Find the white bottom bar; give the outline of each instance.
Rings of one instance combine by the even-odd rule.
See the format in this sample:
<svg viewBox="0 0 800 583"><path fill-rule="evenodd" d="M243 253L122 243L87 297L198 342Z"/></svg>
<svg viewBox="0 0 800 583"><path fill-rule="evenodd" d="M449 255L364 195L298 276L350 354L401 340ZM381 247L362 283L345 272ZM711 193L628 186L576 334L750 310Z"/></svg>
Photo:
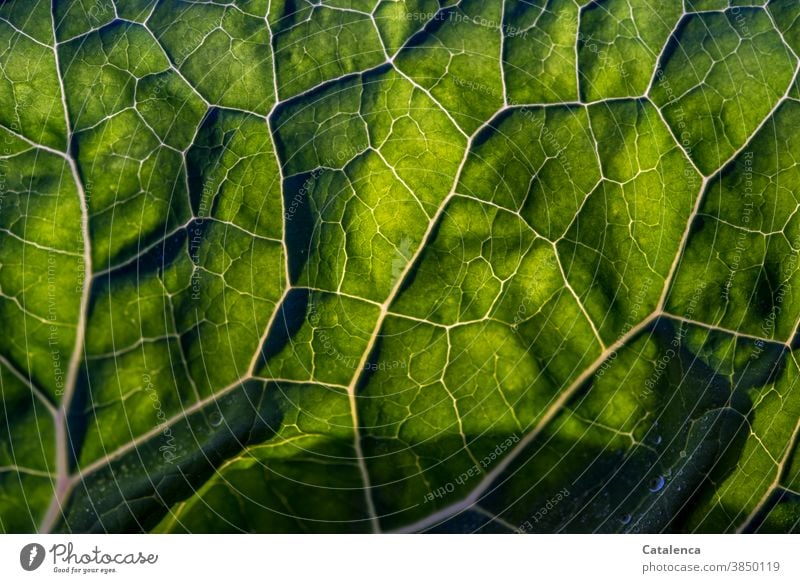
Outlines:
<svg viewBox="0 0 800 583"><path fill-rule="evenodd" d="M787 535L459 535L113 535L8 535L0 536L0 581L84 580L121 582L166 581L171 577L233 583L234 579L257 576L266 581L353 583L363 582L456 581L460 583L502 581L596 580L622 582L698 580L717 581L800 581L799 538ZM29 568L40 562L36 570L26 571L23 562Z"/></svg>

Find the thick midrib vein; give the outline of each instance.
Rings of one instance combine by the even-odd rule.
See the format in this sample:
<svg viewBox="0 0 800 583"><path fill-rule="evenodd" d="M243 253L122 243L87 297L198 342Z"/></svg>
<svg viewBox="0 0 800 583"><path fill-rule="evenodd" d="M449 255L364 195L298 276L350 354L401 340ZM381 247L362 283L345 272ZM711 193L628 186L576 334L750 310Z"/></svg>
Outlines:
<svg viewBox="0 0 800 583"><path fill-rule="evenodd" d="M49 532L53 527L61 511L62 500L69 488L69 457L68 414L75 391L84 348L84 344L92 279L92 265L88 202L76 163L71 153L72 143L72 131L56 41L55 9L57 0L51 0L50 16L54 42L53 49L56 76L58 80L65 122L67 151L65 156L77 190L81 214L81 231L83 242L84 279L81 294L77 325L72 353L69 361L62 398L55 417L56 479L53 496L39 528L40 532Z"/></svg>

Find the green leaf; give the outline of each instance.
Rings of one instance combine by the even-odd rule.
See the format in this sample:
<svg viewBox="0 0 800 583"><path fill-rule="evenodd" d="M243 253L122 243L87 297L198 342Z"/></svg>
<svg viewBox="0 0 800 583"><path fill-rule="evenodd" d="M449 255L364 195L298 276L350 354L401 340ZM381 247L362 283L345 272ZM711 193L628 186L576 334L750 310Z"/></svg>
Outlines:
<svg viewBox="0 0 800 583"><path fill-rule="evenodd" d="M132 0L13 0L0 3L0 294L0 532L800 532L800 354L799 103L800 6L788 1L513 0L335 0L315 2Z"/></svg>

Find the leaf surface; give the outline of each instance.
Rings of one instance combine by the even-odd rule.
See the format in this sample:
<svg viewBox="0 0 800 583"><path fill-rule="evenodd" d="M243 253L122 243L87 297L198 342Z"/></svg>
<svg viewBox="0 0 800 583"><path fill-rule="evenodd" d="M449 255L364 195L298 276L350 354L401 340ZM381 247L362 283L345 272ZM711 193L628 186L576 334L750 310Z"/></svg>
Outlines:
<svg viewBox="0 0 800 583"><path fill-rule="evenodd" d="M11 0L0 4L0 315L0 337L0 532L794 532L800 530L800 404L797 336L800 319L800 187L799 9L796 2L603 0L388 1Z"/></svg>

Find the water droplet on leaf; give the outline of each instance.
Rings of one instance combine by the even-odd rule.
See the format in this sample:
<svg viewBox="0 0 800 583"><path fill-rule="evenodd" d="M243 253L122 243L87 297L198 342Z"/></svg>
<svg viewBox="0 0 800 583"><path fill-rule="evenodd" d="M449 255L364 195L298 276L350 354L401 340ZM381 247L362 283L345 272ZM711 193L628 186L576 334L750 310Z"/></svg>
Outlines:
<svg viewBox="0 0 800 583"><path fill-rule="evenodd" d="M657 492L664 488L665 482L665 478L662 476L657 476L659 477L652 479L648 487L651 492Z"/></svg>

